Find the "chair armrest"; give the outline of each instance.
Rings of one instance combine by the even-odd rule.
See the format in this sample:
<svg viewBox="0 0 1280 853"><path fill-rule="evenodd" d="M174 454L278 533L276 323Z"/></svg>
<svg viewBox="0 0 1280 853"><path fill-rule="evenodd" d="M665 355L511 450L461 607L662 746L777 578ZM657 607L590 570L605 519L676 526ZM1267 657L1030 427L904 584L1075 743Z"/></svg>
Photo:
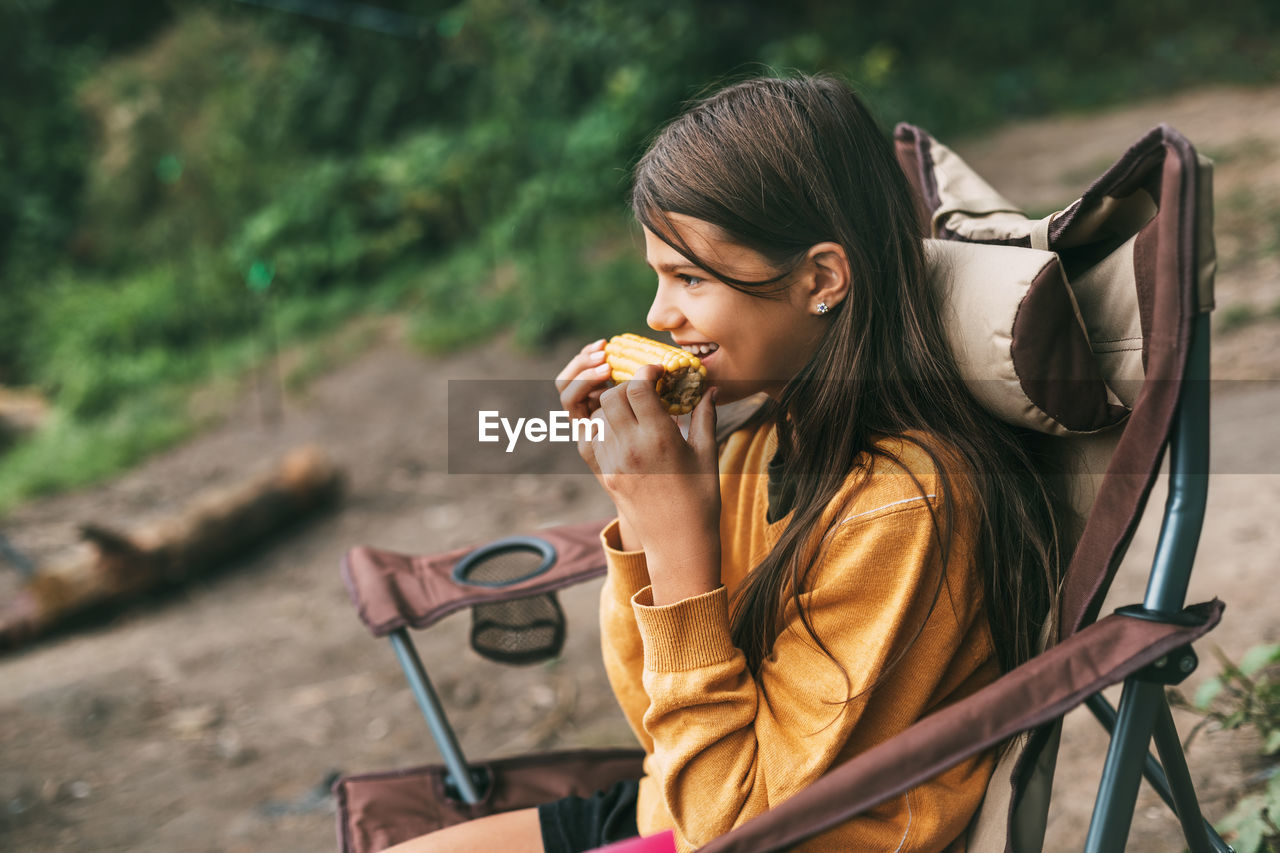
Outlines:
<svg viewBox="0 0 1280 853"><path fill-rule="evenodd" d="M1218 599L1186 609L1201 620L1197 625L1176 625L1113 614L1080 631L972 695L921 720L893 738L839 766L790 799L701 848L701 853L758 853L789 848L906 791L971 756L992 747L1017 734L1053 721L1089 697L1209 632L1219 621L1224 606Z"/></svg>
<svg viewBox="0 0 1280 853"><path fill-rule="evenodd" d="M339 845L342 853L373 853L415 837L482 816L531 807L571 795L586 797L621 780L641 778L643 751L622 749L591 749L497 759L471 765L492 780L481 801L471 806L461 801L446 783L447 771L439 765L404 768L387 772L343 776L334 785Z"/></svg>
<svg viewBox="0 0 1280 853"><path fill-rule="evenodd" d="M533 535L554 549L555 558L547 570L507 586L497 587L460 583L452 577L456 563L476 548L466 547L428 556L409 555L363 546L353 548L343 557L341 574L360 619L375 636L385 636L401 628L426 628L450 613L479 604L492 603L543 594L600 576L607 570L599 536L608 520L597 520L536 531Z"/></svg>

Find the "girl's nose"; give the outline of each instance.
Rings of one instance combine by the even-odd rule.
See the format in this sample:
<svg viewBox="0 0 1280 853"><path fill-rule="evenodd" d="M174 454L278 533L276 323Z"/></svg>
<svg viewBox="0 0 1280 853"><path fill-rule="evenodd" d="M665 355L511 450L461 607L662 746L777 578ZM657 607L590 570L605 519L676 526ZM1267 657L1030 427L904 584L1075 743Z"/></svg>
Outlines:
<svg viewBox="0 0 1280 853"><path fill-rule="evenodd" d="M684 323L684 318L668 297L666 288L660 283L646 318L647 325L657 331L671 331L680 327Z"/></svg>

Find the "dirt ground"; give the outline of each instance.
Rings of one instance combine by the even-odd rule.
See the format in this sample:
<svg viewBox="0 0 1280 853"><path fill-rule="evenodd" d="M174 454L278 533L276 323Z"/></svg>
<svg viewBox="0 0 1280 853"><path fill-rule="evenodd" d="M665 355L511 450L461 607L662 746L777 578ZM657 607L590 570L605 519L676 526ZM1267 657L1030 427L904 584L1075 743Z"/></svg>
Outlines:
<svg viewBox="0 0 1280 853"><path fill-rule="evenodd" d="M0 659L0 849L18 851L314 851L334 849L333 808L326 791L332 775L425 763L438 757L388 646L368 635L353 613L336 568L342 552L357 542L406 551L433 551L554 523L605 517L610 506L586 475L461 476L448 474L444 436L448 378L493 376L549 379L573 345L543 356L516 355L502 345L434 361L412 353L390 325L379 345L285 401L280 421L265 420L255 394L245 393L223 425L107 484L23 506L0 522L5 537L37 558L51 557L74 541L76 524L89 520L124 526L172 511L198 490L240 477L302 442L326 446L348 473L347 494L340 507L211 578ZM1253 215L1260 200L1280 196L1280 88L1202 91L1105 114L1034 122L954 145L1005 195L1039 212L1067 203L1150 126L1166 120L1218 161L1220 306L1246 304L1262 310L1280 301L1277 253L1255 251L1268 236ZM1280 641L1280 586L1273 581L1280 542L1280 449L1272 439L1280 392L1279 379L1280 320L1248 324L1215 342L1214 479L1191 600L1220 597L1228 604L1224 622L1201 646L1202 667L1185 686L1191 690L1215 669L1209 643L1236 657L1253 644ZM561 594L571 631L564 655L554 663L514 670L487 663L466 648L467 616L453 616L418 640L421 653L471 755L484 758L564 745L630 745L630 736L607 688L599 659L594 583ZM1046 850L1078 850L1082 843L1106 743L1097 725L1080 710L1068 715ZM1208 814L1223 815L1257 770L1255 741L1241 733L1204 733L1194 742L1189 759ZM1129 849L1150 852L1180 849L1175 822L1149 792L1141 794ZM1112 593L1115 604L1139 601L1159 522L1149 512Z"/></svg>

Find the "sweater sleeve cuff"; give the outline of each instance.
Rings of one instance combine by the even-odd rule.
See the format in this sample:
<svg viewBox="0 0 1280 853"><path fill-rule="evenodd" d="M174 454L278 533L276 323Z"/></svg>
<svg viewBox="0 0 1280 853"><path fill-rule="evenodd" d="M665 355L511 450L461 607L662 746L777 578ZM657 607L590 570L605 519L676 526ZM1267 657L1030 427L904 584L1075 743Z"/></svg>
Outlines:
<svg viewBox="0 0 1280 853"><path fill-rule="evenodd" d="M667 605L654 606L652 596L652 587L647 585L632 597L632 605L643 642L645 670L657 672L679 672L722 663L737 654L730 635L727 590L723 587Z"/></svg>
<svg viewBox="0 0 1280 853"><path fill-rule="evenodd" d="M621 589L629 595L649 584L646 557L644 551L622 551L621 545L618 520L614 519L600 533L609 573Z"/></svg>

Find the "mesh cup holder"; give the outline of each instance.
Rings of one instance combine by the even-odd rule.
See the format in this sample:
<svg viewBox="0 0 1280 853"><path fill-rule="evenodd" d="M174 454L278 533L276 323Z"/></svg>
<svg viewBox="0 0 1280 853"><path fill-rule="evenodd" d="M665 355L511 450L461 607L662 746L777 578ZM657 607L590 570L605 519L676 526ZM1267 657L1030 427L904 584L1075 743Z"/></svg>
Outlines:
<svg viewBox="0 0 1280 853"><path fill-rule="evenodd" d="M531 664L554 657L561 651L565 636L565 621L563 612L554 593L549 592L499 602L478 604L472 607L471 646L483 657L505 664ZM463 585L498 588L514 585L544 573L555 563L557 554L549 542L535 537L512 537L493 542L471 552L456 564L452 574L455 581Z"/></svg>

